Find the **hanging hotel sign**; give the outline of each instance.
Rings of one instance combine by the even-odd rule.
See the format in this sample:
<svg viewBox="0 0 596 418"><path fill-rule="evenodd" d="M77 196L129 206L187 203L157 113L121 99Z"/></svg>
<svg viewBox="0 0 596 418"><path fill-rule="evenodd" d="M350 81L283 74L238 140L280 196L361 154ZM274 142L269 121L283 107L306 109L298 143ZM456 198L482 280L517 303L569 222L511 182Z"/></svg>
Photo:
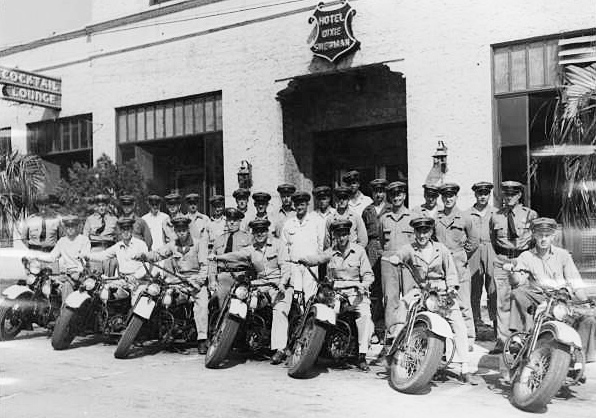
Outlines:
<svg viewBox="0 0 596 418"><path fill-rule="evenodd" d="M352 19L356 12L346 0L341 2L339 5L327 6L323 3L318 4L309 20L310 23L315 25L308 41L312 41L311 50L315 55L326 59L331 62L350 51L357 49L359 43L353 35L352 28Z"/></svg>
<svg viewBox="0 0 596 418"><path fill-rule="evenodd" d="M55 109L61 109L61 79L23 71L22 70L0 67L0 80L2 95L5 100L9 100L24 103Z"/></svg>

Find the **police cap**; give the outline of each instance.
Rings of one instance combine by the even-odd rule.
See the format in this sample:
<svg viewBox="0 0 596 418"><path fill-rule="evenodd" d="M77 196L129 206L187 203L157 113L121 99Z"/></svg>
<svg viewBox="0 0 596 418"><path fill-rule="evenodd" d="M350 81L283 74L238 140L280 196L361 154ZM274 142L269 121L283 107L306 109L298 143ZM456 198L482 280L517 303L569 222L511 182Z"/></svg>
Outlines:
<svg viewBox="0 0 596 418"><path fill-rule="evenodd" d="M459 192L460 188L459 184L453 183L445 183L439 187L439 191L441 195L455 195Z"/></svg>
<svg viewBox="0 0 596 418"><path fill-rule="evenodd" d="M507 194L515 194L520 193L523 191L524 187L521 182L515 181L504 181L501 185L501 189L502 193Z"/></svg>
<svg viewBox="0 0 596 418"><path fill-rule="evenodd" d="M318 186L313 189L313 194L315 198L330 197L331 195L331 187L323 185L324 186Z"/></svg>
<svg viewBox="0 0 596 418"><path fill-rule="evenodd" d="M387 187L387 193L394 194L403 193L407 193L407 184L403 182L399 181L396 181L389 183Z"/></svg>
<svg viewBox="0 0 596 418"><path fill-rule="evenodd" d="M235 208L229 207L224 210L224 214L225 214L227 220L240 220L244 218L244 213Z"/></svg>
<svg viewBox="0 0 596 418"><path fill-rule="evenodd" d="M355 182L360 182L360 173L356 170L351 170L344 174L341 180L347 184L349 184Z"/></svg>
<svg viewBox="0 0 596 418"><path fill-rule="evenodd" d="M297 188L293 185L288 183L285 183L280 185L277 188L278 193L281 195L291 195L295 193Z"/></svg>
<svg viewBox="0 0 596 418"><path fill-rule="evenodd" d="M343 186L337 186L334 190L334 194L337 198L341 199L342 198L349 198L351 191L349 187Z"/></svg>
<svg viewBox="0 0 596 418"><path fill-rule="evenodd" d="M166 205L167 204L180 204L181 202L181 198L180 194L176 192L173 192L165 196Z"/></svg>
<svg viewBox="0 0 596 418"><path fill-rule="evenodd" d="M108 195L104 194L99 194L94 197L94 201L96 204L99 203L108 203L110 199Z"/></svg>
<svg viewBox="0 0 596 418"><path fill-rule="evenodd" d="M330 230L335 233L343 231L345 231L349 232L352 226L352 222L350 220L344 219L340 219L342 220L335 220L331 222L330 226Z"/></svg>
<svg viewBox="0 0 596 418"><path fill-rule="evenodd" d="M377 178L369 182L369 185L373 190L378 189L386 189L388 182L386 179Z"/></svg>
<svg viewBox="0 0 596 418"><path fill-rule="evenodd" d="M435 221L433 218L427 217L418 217L416 218L411 220L409 224L412 228L416 229L425 228L433 228L435 225Z"/></svg>
<svg viewBox="0 0 596 418"><path fill-rule="evenodd" d="M262 203L267 203L271 200L271 196L269 193L263 192L256 192L254 193L253 193L252 197L255 203L259 202Z"/></svg>
<svg viewBox="0 0 596 418"><path fill-rule="evenodd" d="M187 217L183 215L176 215L171 221L172 224L174 228L182 228L187 229L189 226L191 222L190 218Z"/></svg>
<svg viewBox="0 0 596 418"><path fill-rule="evenodd" d="M271 224L270 220L264 219L255 219L249 223L249 227L251 228L253 233L256 232L268 231L268 229Z"/></svg>
<svg viewBox="0 0 596 418"><path fill-rule="evenodd" d="M161 196L154 194L150 194L152 195L147 196L147 200L149 203L153 203L158 204L161 202L162 198Z"/></svg>
<svg viewBox="0 0 596 418"><path fill-rule="evenodd" d="M431 196L437 196L440 194L440 190L439 186L431 184L424 184L423 187L425 194L427 194Z"/></svg>
<svg viewBox="0 0 596 418"><path fill-rule="evenodd" d="M131 195L121 195L119 199L121 205L130 205L135 203L135 197Z"/></svg>
<svg viewBox="0 0 596 418"><path fill-rule="evenodd" d="M232 195L235 199L247 199L250 195L251 194L249 190L244 188L239 188L235 190Z"/></svg>
<svg viewBox="0 0 596 418"><path fill-rule="evenodd" d="M557 229L557 223L554 219L545 217L541 217L533 220L531 224L531 228L534 233L539 231L546 232L552 232L554 233Z"/></svg>
<svg viewBox="0 0 596 418"><path fill-rule="evenodd" d="M292 196L292 201L295 203L305 202L309 202L311 198L310 194L304 191L296 191Z"/></svg>
<svg viewBox="0 0 596 418"><path fill-rule="evenodd" d="M190 193L185 196L185 201L188 203L198 203L200 198L199 194L195 193Z"/></svg>
<svg viewBox="0 0 596 418"><path fill-rule="evenodd" d="M490 192L493 188L494 187L493 183L484 181L482 181L474 184L471 189L475 192L484 191L488 191Z"/></svg>
<svg viewBox="0 0 596 418"><path fill-rule="evenodd" d="M135 221L136 220L130 217L121 217L117 220L117 224L119 228L123 229L130 228L134 225Z"/></svg>
<svg viewBox="0 0 596 418"><path fill-rule="evenodd" d="M222 195L214 195L209 198L209 201L212 206L220 205L223 205L225 201L225 197Z"/></svg>

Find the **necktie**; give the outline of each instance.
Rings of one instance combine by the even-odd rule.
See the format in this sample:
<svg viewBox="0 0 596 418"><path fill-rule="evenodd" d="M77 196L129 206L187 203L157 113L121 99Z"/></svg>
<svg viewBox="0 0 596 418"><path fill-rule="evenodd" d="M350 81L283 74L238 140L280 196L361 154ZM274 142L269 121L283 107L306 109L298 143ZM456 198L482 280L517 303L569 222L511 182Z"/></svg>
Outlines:
<svg viewBox="0 0 596 418"><path fill-rule="evenodd" d="M40 242L42 243L45 241L47 232L46 229L46 222L45 217L42 217L42 221L41 230L39 238Z"/></svg>
<svg viewBox="0 0 596 418"><path fill-rule="evenodd" d="M507 213L508 233L508 239L512 240L518 238L518 233L517 235L515 224L513 210L509 209Z"/></svg>
<svg viewBox="0 0 596 418"><path fill-rule="evenodd" d="M224 250L224 253L227 253L232 252L233 240L233 233L230 233L226 243L226 246Z"/></svg>
<svg viewBox="0 0 596 418"><path fill-rule="evenodd" d="M100 235L105 229L106 226L105 219L104 215L101 215L101 223L100 227L96 230L96 235Z"/></svg>

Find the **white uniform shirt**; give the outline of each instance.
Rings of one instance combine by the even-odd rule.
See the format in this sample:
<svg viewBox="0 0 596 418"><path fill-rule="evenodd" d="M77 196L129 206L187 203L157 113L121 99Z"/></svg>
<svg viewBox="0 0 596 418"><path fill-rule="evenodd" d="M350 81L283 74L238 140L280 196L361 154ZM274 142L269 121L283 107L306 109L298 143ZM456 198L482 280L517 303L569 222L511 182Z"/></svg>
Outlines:
<svg viewBox="0 0 596 418"><path fill-rule="evenodd" d="M373 203L372 198L363 194L362 192L358 191L354 197L349 199L349 209L356 214L361 217L364 210L367 206Z"/></svg>
<svg viewBox="0 0 596 418"><path fill-rule="evenodd" d="M323 250L325 231L322 223L312 212L306 214L301 221L295 216L287 219L282 229L281 238L283 242L287 245L290 259L295 260L312 255L314 255Z"/></svg>
<svg viewBox="0 0 596 418"><path fill-rule="evenodd" d="M141 217L145 220L149 228L152 238L152 248L161 248L165 244L164 241L162 226L165 220L169 219L168 215L160 211L155 215L150 212Z"/></svg>

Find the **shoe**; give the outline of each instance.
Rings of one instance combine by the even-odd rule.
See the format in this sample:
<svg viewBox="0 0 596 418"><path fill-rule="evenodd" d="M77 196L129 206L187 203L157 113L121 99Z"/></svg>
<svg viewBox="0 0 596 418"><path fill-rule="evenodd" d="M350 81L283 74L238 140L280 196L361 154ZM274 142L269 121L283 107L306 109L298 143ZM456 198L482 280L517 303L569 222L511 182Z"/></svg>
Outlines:
<svg viewBox="0 0 596 418"><path fill-rule="evenodd" d="M467 384L475 386L480 384L481 378L473 374L469 373L461 373L459 379L463 384Z"/></svg>
<svg viewBox="0 0 596 418"><path fill-rule="evenodd" d="M501 354L503 351L504 346L502 341L498 339L493 349L489 351L489 353L490 355Z"/></svg>
<svg viewBox="0 0 596 418"><path fill-rule="evenodd" d="M277 350L271 358L270 363L270 364L275 365L281 364L284 360L285 360L286 356L285 352L281 350Z"/></svg>
<svg viewBox="0 0 596 418"><path fill-rule="evenodd" d="M366 361L366 354L359 354L357 367L361 370L366 372L370 371L370 368Z"/></svg>
<svg viewBox="0 0 596 418"><path fill-rule="evenodd" d="M197 346L199 355L203 355L207 354L207 340L205 339L201 339L203 340L198 340Z"/></svg>

